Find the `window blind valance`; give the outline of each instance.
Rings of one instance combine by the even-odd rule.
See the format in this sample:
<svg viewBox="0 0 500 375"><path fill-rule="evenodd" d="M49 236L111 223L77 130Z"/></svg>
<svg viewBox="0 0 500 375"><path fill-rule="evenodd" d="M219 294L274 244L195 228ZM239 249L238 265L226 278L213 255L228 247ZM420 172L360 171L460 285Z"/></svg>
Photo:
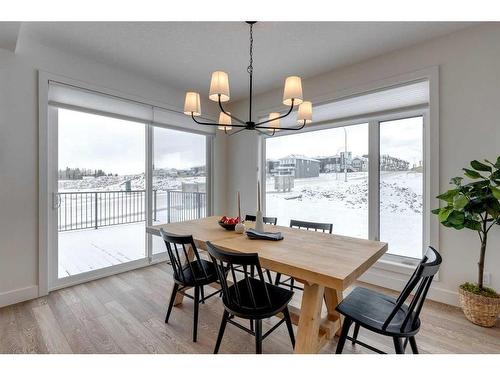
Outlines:
<svg viewBox="0 0 500 375"><path fill-rule="evenodd" d="M324 123L331 121L335 121L399 109L423 105L428 105L429 99L429 81L420 81L403 85L361 94L339 99L328 103L314 105L313 120L313 124ZM296 117L296 113L282 120L281 126L286 127L297 126Z"/></svg>
<svg viewBox="0 0 500 375"><path fill-rule="evenodd" d="M105 115L138 122L150 123L161 126L171 126L197 132L211 134L215 132L215 128L207 127L195 126L192 120L181 112L126 98L114 95L55 81L49 81L49 94L48 92L49 105L57 107L78 110Z"/></svg>

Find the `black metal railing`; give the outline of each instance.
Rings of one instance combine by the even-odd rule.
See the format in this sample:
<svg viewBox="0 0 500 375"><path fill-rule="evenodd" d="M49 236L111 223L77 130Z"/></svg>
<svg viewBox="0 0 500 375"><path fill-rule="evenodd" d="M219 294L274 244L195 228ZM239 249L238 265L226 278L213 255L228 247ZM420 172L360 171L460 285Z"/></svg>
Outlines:
<svg viewBox="0 0 500 375"><path fill-rule="evenodd" d="M64 192L58 193L58 231L66 231L91 228L96 229L100 227L146 221L146 190L132 190L130 191L101 191L79 192ZM206 216L206 194L202 192L186 192L174 190L154 190L152 195L153 221L160 222L175 222L200 218Z"/></svg>

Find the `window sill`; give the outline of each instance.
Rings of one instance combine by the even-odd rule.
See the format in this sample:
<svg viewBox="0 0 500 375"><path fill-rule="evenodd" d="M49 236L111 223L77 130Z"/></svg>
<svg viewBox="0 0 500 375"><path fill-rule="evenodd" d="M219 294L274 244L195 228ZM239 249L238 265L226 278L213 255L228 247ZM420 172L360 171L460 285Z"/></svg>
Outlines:
<svg viewBox="0 0 500 375"><path fill-rule="evenodd" d="M417 264L418 264L418 260L412 260L405 258L398 259L392 258L394 259L389 259L385 256L378 260L372 267L380 270L387 271L407 275L411 275L414 271Z"/></svg>

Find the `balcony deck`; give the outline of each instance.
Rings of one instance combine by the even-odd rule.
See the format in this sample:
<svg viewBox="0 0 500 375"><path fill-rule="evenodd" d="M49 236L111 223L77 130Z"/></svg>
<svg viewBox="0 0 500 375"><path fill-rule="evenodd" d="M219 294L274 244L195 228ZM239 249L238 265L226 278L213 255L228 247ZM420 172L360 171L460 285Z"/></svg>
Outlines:
<svg viewBox="0 0 500 375"><path fill-rule="evenodd" d="M135 223L125 224L103 227L96 229L87 229L59 232L59 269L58 274L60 278L128 262L145 257L146 242L145 231L145 222Z"/></svg>

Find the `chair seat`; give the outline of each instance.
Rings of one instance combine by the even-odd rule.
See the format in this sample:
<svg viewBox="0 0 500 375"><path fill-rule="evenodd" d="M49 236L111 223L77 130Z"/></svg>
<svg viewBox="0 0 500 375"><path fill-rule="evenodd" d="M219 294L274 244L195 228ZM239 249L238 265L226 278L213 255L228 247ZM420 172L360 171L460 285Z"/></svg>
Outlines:
<svg viewBox="0 0 500 375"><path fill-rule="evenodd" d="M417 319L414 327L408 327L401 331L401 326L405 318L408 308L405 304L399 309L389 325L383 330L382 326L393 310L396 304L396 299L366 288L357 287L337 306L336 310L358 323L363 327L382 334L387 334L393 336L405 336L414 335L419 329L421 320ZM412 321L414 317L414 312L408 320Z"/></svg>
<svg viewBox="0 0 500 375"><path fill-rule="evenodd" d="M184 278L174 279L177 283L187 286L206 285L211 283L217 281L217 275L215 267L212 262L201 259L201 265L200 267L200 263L195 261L190 263L190 265L187 264L183 267L182 272ZM206 271L204 273L203 268Z"/></svg>
<svg viewBox="0 0 500 375"><path fill-rule="evenodd" d="M268 305L264 287L262 281L252 278L248 278L252 288L256 307L254 305L245 280L238 281L239 295L240 302L237 303L236 289L234 285L228 288L230 298L223 297L223 301L226 308L230 313L242 318L251 319L262 319L270 317L282 311L287 305L293 296L293 292L268 283L266 283L271 303L271 305Z"/></svg>

